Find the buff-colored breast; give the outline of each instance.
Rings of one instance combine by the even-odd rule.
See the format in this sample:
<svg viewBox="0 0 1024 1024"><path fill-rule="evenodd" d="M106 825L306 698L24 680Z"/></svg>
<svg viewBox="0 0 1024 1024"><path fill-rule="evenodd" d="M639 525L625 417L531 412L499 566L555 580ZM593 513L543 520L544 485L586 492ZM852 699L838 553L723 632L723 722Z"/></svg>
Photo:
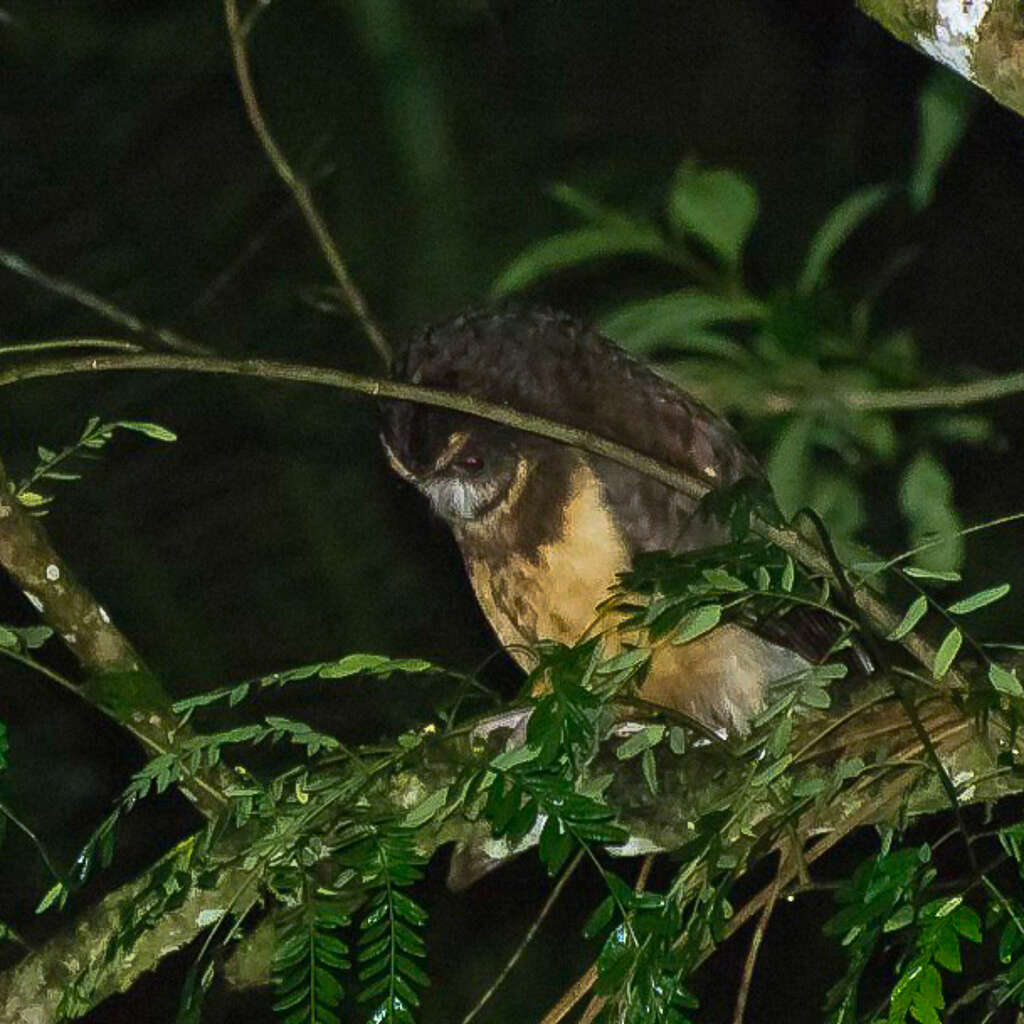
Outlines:
<svg viewBox="0 0 1024 1024"><path fill-rule="evenodd" d="M605 655L614 654L624 642L643 643L647 637L636 633L621 635L612 616L596 614L595 607L606 598L617 574L629 568L629 552L606 502L601 484L587 464L581 463L572 471L569 496L562 509L560 523L550 542L539 545L532 555L496 545L486 558L469 554L487 545L464 547L468 572L479 603L504 648L527 670L533 667L528 648L545 639L571 644L598 630L605 635ZM740 626L726 623L695 641L680 646L664 640L655 646L640 695L649 701L690 714L709 725L742 731L763 702L765 685L807 666L797 654L771 643ZM522 513L513 502L501 515L512 516ZM490 528L505 532L505 525L496 520Z"/></svg>
<svg viewBox="0 0 1024 1024"><path fill-rule="evenodd" d="M560 511L560 522L554 525L551 540L541 544L531 553L500 549L489 557L466 557L467 569L478 601L501 642L524 667L529 667L529 658L517 647L548 639L570 644L581 638L595 618L595 606L604 599L617 574L630 566L626 545L604 501L602 487L591 469L581 462L571 473L568 498ZM514 505L502 514L514 517L522 512Z"/></svg>

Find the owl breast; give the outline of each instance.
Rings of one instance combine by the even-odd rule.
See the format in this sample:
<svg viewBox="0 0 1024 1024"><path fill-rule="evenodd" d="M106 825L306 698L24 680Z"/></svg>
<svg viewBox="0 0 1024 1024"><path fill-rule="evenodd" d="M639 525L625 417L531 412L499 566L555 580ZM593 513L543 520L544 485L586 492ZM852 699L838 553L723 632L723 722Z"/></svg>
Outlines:
<svg viewBox="0 0 1024 1024"><path fill-rule="evenodd" d="M626 543L607 506L602 486L590 467L580 461L571 472L567 499L555 508L521 509L522 502L496 511L491 520L475 526L473 537L459 537L475 596L501 642L524 667L531 667L528 654L519 648L546 639L570 644L581 638L595 619L595 607L605 598L618 573L630 568ZM545 532L547 539L524 551L515 545L489 544L481 531L489 531L495 537L508 535L504 518L536 514L549 515L555 520Z"/></svg>

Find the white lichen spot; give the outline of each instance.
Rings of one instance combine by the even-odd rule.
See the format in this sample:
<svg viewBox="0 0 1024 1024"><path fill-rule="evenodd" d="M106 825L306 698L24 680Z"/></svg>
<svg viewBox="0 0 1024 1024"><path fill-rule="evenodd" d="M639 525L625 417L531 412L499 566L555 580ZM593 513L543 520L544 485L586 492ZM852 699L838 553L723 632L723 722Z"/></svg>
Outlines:
<svg viewBox="0 0 1024 1024"><path fill-rule="evenodd" d="M705 475L711 478L717 478L717 473L713 466L705 466L704 471Z"/></svg>
<svg viewBox="0 0 1024 1024"><path fill-rule="evenodd" d="M70 632L61 635L65 643L72 645L77 642L77 636L75 632Z"/></svg>
<svg viewBox="0 0 1024 1024"><path fill-rule="evenodd" d="M102 621L107 624L111 622L109 615L103 606L99 606L98 613Z"/></svg>
<svg viewBox="0 0 1024 1024"><path fill-rule="evenodd" d="M23 591L26 598L38 612L42 613L44 609L44 603L40 598L28 591Z"/></svg>
<svg viewBox="0 0 1024 1024"><path fill-rule="evenodd" d="M225 915L225 908L208 908L200 911L196 918L196 926L201 929L207 927L216 923Z"/></svg>
<svg viewBox="0 0 1024 1024"><path fill-rule="evenodd" d="M927 36L922 33L916 35L916 43L926 53L970 80L974 80L972 56L979 29L990 8L992 0L935 0L936 21L933 35Z"/></svg>
<svg viewBox="0 0 1024 1024"><path fill-rule="evenodd" d="M969 800L973 797L975 790L975 785L964 786L975 776L975 771L967 769L956 773L951 780L956 788L961 799Z"/></svg>
<svg viewBox="0 0 1024 1024"><path fill-rule="evenodd" d="M45 573L46 579L51 582L55 582L60 579L61 574L60 569L56 564L51 563L46 566Z"/></svg>

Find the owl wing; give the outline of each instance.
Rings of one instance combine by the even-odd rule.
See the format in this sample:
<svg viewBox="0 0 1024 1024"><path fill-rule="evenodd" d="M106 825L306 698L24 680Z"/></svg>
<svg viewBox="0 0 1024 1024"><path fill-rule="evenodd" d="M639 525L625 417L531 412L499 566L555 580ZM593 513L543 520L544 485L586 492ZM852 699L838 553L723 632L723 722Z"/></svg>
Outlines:
<svg viewBox="0 0 1024 1024"><path fill-rule="evenodd" d="M601 458L590 459L601 482L631 558L642 552L663 550L677 553L700 550L730 541L729 528L714 518L698 513L693 499L629 468ZM759 466L722 418L671 385L652 391L664 414L660 424L647 424L644 434L635 439L632 425L620 423L621 433L614 439L690 473L729 486L745 478L764 479ZM784 647L811 663L820 663L832 652L843 631L835 618L817 609L799 606L777 615L744 622L745 627L773 645ZM873 666L865 652L855 647L850 656L850 668L869 673Z"/></svg>

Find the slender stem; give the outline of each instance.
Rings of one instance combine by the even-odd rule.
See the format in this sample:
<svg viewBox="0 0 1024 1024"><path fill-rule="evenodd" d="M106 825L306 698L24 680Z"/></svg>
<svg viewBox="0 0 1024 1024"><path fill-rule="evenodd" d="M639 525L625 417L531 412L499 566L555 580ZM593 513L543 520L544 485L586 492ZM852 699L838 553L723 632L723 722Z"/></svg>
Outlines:
<svg viewBox="0 0 1024 1024"><path fill-rule="evenodd" d="M376 398L406 400L476 416L592 452L637 471L699 502L710 490L709 484L703 479L590 432L460 393L307 365L258 359L236 360L219 357L146 353L138 354L70 358L19 365L0 373L0 387L30 380L80 373L138 370L170 371L245 376L266 380L316 384L368 395ZM836 579L828 554L792 528L776 526L759 519L752 519L752 529L819 576ZM887 636L903 617L864 585L855 591L855 604L879 633ZM922 666L931 671L937 650L922 634L912 631L899 641ZM967 690L967 679L954 667L945 676L952 688Z"/></svg>
<svg viewBox="0 0 1024 1024"><path fill-rule="evenodd" d="M1024 392L1024 371L1005 375L985 377L978 380L954 385L907 389L887 389L867 391L853 391L839 394L839 400L850 408L861 411L902 410L957 407L1000 399Z"/></svg>
<svg viewBox="0 0 1024 1024"><path fill-rule="evenodd" d="M4 802L0 800L0 812L26 836L36 848L45 866L55 880L62 881L63 877L51 860L43 843L28 825L22 821L18 815Z"/></svg>
<svg viewBox="0 0 1024 1024"><path fill-rule="evenodd" d="M139 729L132 716L121 717L102 702L98 702L70 679L35 659L10 648L0 647L0 657L6 657L39 673L88 703L125 730L135 738L149 755L154 757L171 753L171 747L160 742L154 730ZM208 781L203 772L183 769L187 784L203 791L196 801L198 807L206 816L211 817L229 803L221 787Z"/></svg>
<svg viewBox="0 0 1024 1024"><path fill-rule="evenodd" d="M584 855L584 851L581 848L563 871L530 927L512 955L492 983L462 1020L461 1024L469 1024L490 1000L508 975L513 969L547 917Z"/></svg>
<svg viewBox="0 0 1024 1024"><path fill-rule="evenodd" d="M750 989L757 960L769 920L773 912L781 889L782 865L780 864L778 873L769 891L767 900L762 910L749 948L737 994L733 1019L733 1024L743 1024Z"/></svg>
<svg viewBox="0 0 1024 1024"><path fill-rule="evenodd" d="M350 309L388 369L393 361L391 346L372 317L365 299L350 275L341 254L315 204L309 187L294 171L270 132L256 96L244 29L236 0L223 0L233 61L240 91L250 124L274 170L293 195Z"/></svg>
<svg viewBox="0 0 1024 1024"><path fill-rule="evenodd" d="M169 349L184 353L200 354L209 350L178 332L165 327L152 327L133 314L73 282L47 273L12 251L0 247L0 266L20 275L47 290L67 298L138 335L154 337Z"/></svg>
<svg viewBox="0 0 1024 1024"><path fill-rule="evenodd" d="M20 355L57 349L80 348L91 348L117 350L128 352L140 352L144 351L143 347L134 343L110 339L68 339L61 340L34 342L26 342L10 345L0 345L0 355Z"/></svg>

